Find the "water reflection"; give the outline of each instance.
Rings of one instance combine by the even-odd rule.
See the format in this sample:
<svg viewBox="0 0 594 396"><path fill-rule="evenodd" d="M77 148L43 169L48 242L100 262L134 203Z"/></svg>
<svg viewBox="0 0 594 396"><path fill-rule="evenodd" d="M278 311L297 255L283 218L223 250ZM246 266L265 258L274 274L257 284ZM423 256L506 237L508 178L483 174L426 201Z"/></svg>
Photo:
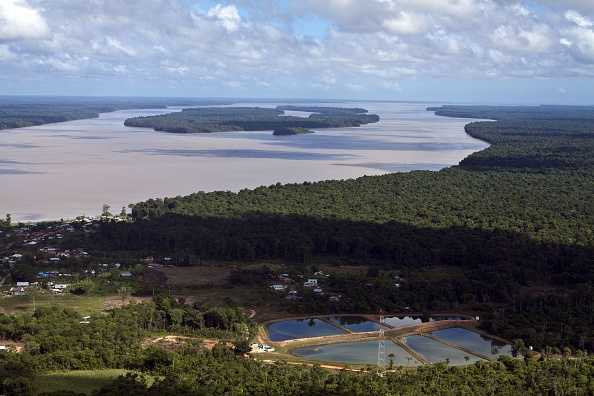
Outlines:
<svg viewBox="0 0 594 396"><path fill-rule="evenodd" d="M461 328L452 328L450 329L439 330L432 333L432 335L440 339L465 348L472 350L489 357L496 358L501 355L512 356L511 350L512 346L502 341Z"/></svg>
<svg viewBox="0 0 594 396"><path fill-rule="evenodd" d="M316 318L310 318L306 319L289 320L272 323L267 326L267 330L269 334L269 339L274 342L279 342L293 339L315 337L333 335L344 334L344 331L321 320Z"/></svg>
<svg viewBox="0 0 594 396"><path fill-rule="evenodd" d="M237 149L237 150L187 150L177 149L173 150L155 149L149 149L145 150L124 150L119 152L124 153L142 153L152 155L159 155L189 157L216 158L260 159L307 160L342 160L352 158L356 158L356 156L351 154L328 154L309 152L301 152L279 151Z"/></svg>
<svg viewBox="0 0 594 396"><path fill-rule="evenodd" d="M327 320L337 324L351 331L356 332L362 332L379 331L380 327L378 323L369 320L361 316L337 316L333 317L328 317Z"/></svg>
<svg viewBox="0 0 594 396"><path fill-rule="evenodd" d="M415 336L404 337L401 341L431 363L437 363L442 362L447 363L450 365L462 365L471 364L477 361L484 361L484 360L468 352L457 349L434 340L420 335L413 335Z"/></svg>
<svg viewBox="0 0 594 396"><path fill-rule="evenodd" d="M364 364L377 364L378 360L378 341L364 341L362 342L347 343L316 346L296 349L291 351L292 354L310 359L347 363ZM418 366L422 364L406 351L389 340L385 344L385 354L387 364L391 360L394 367L402 366Z"/></svg>

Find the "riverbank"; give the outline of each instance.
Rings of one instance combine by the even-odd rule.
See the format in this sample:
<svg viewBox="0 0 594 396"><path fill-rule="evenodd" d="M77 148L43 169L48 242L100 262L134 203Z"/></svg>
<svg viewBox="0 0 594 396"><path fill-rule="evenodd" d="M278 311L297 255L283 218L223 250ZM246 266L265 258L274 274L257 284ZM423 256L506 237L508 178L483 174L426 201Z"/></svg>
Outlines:
<svg viewBox="0 0 594 396"><path fill-rule="evenodd" d="M3 144L11 149L3 152L3 161L0 165L0 185L12 186L0 196L0 207L16 221L26 222L99 215L105 203L117 214L130 204L157 197L171 197L205 191L237 191L256 188L263 185L284 184L346 179L423 169L438 170L456 164L471 153L484 149L487 144L472 138L464 132L464 126L469 120L435 116L425 110L428 104L406 103L365 102L328 104L347 107L360 106L381 117L379 122L355 128L335 128L316 130L314 134L299 135L289 140L271 135L270 131L196 135L179 135L156 132L150 129L125 127L123 123L126 118L161 114L182 108L126 110L102 113L99 118L58 123L3 131ZM280 103L256 103L241 104L274 107Z"/></svg>

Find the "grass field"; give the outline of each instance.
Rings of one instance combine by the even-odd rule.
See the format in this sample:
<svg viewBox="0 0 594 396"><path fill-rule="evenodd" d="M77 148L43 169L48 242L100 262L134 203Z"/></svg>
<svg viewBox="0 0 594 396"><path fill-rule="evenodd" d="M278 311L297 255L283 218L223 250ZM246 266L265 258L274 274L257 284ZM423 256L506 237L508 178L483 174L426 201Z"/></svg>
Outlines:
<svg viewBox="0 0 594 396"><path fill-rule="evenodd" d="M127 370L119 369L111 369L109 370L94 370L82 371L60 372L43 374L37 377L35 381L36 388L38 393L60 391L72 391L78 393L90 394L94 391L114 381L118 376L127 374Z"/></svg>
<svg viewBox="0 0 594 396"><path fill-rule="evenodd" d="M47 291L44 294L32 292L25 296L6 296L0 297L0 313L27 313L32 314L35 308L44 306L49 307L54 306L62 308L70 308L76 310L82 315L88 315L111 309L122 304L120 296L105 296L89 295L77 296L67 293L63 295L53 295Z"/></svg>

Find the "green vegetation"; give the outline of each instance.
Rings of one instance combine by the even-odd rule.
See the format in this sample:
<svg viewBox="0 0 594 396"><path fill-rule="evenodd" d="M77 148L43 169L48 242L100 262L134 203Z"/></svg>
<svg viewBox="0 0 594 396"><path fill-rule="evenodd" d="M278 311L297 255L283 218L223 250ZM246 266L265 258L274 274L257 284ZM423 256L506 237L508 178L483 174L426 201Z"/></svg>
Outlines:
<svg viewBox="0 0 594 396"><path fill-rule="evenodd" d="M283 128L278 128L273 131L273 135L277 135L281 136L286 135L296 135L303 134L314 133L314 132L306 128L292 127L281 127Z"/></svg>
<svg viewBox="0 0 594 396"><path fill-rule="evenodd" d="M136 396L201 395L368 395L425 395L429 394L450 395L470 394L475 395L552 395L565 394L588 395L594 391L594 360L590 357L581 357L572 361L567 357L537 361L530 358L523 361L505 357L496 362L486 363L481 362L465 367L451 367L444 363L421 367L413 370L398 368L381 376L372 369L357 371L342 370L337 374L332 374L318 365L311 367L290 365L281 363L267 364L235 356L228 347L218 346L211 352L198 352L188 349L178 353L164 353L177 362L160 370L147 370L145 374L131 373L122 375L112 382L92 391L92 395ZM74 392L87 392L102 381L98 380L84 386ZM37 393L41 395L64 395L63 391L51 393L49 388L47 393ZM67 384L68 378L57 378ZM28 394L21 391L7 394ZM155 375L159 376L153 381L149 380ZM64 389L72 389L72 385L67 385ZM105 377L112 375L113 371L109 371ZM90 378L100 377L99 373Z"/></svg>
<svg viewBox="0 0 594 396"><path fill-rule="evenodd" d="M468 157L460 165L437 172L422 171L349 180L264 187L238 192L197 193L184 197L156 199L136 204L131 212L136 222L125 224L105 224L95 236L95 242L107 250L114 250L117 246L163 254L176 253L191 262L206 259L252 261L257 260L283 260L313 264L324 262L371 265L409 278L397 289L388 279L359 276L335 276L330 279L331 290L349 297L332 303L322 296L306 296L289 308L295 312L374 312L381 308L389 310L410 306L420 311L464 309L480 312L486 329L509 339L521 338L529 345L594 349L594 292L591 259L594 255L593 211L594 173L591 158L594 148L593 108L547 107L546 111L524 107L520 117L513 112L505 118L501 116L508 108L478 108L477 116L503 119L501 121L470 123L466 129L471 135L490 141L492 147ZM423 274L452 268L452 276L437 278ZM473 115L456 107L447 107L455 115Z"/></svg>
<svg viewBox="0 0 594 396"><path fill-rule="evenodd" d="M109 304L110 297L94 294L78 296L69 293L62 295L54 295L49 291L45 290L42 294L33 288L29 288L27 295L19 298L10 298L0 299L0 309L6 312L13 312L28 313L32 314L37 307L56 307L61 309L66 308L72 308L82 315L88 315L94 313L101 312L103 307Z"/></svg>
<svg viewBox="0 0 594 396"><path fill-rule="evenodd" d="M367 110L358 108L307 107L287 106L279 106L274 109L269 108L225 107L189 108L179 112L156 116L130 118L125 121L126 126L155 128L155 130L176 133L203 133L237 131L251 131L274 130L280 132L274 134L295 134L295 132L303 133L311 128L348 127L354 127L369 123L377 122L380 118L376 115L367 115ZM315 112L308 117L283 116L285 110Z"/></svg>
<svg viewBox="0 0 594 396"><path fill-rule="evenodd" d="M111 385L119 376L126 376L127 370L122 369L108 369L104 370L83 370L73 371L44 373L34 378L34 389L37 389L39 393L50 393L54 392L62 394L65 392L71 392L88 395L98 390L103 387Z"/></svg>
<svg viewBox="0 0 594 396"><path fill-rule="evenodd" d="M594 329L594 238L592 226L594 222L594 107L476 107L446 106L434 110L443 115L495 119L466 125L467 133L491 143L489 148L464 159L460 165L437 172L422 171L349 180L272 186L234 192L196 193L189 196L151 200L134 205L130 222L103 221L96 229L81 230L56 243L61 248L88 247L91 258L70 257L59 264L73 273L100 267L100 260L122 263L137 275L124 281L115 267L93 279L72 279L72 289L82 296L36 296L36 310L31 310L32 296L6 298L15 303L6 310L26 312L0 316L0 337L23 348L22 353L0 351L0 393L11 395L50 394L68 395L57 389L99 395L228 395L251 394L284 395L423 395L428 394L521 395L594 394ZM256 307L260 316L274 303L281 310L297 313L419 312L463 312L480 314L483 329L508 339L525 352L525 359L502 357L497 361L453 368L442 362L416 369L397 368L379 376L374 367L331 373L318 365L268 364L242 356L256 332L256 324L238 307L237 298ZM138 256L166 257L178 266L197 266L215 274L213 262L226 262L236 267L222 287L213 284L183 288L201 297L193 304L175 296L176 287L163 281L164 275L138 264ZM95 311L99 300L109 294L125 299L154 292L160 293L151 301L134 303L83 319L80 312L57 303L67 297L85 312ZM28 279L39 271L38 248L21 248L25 256L10 270L12 279ZM97 379L106 368L105 378L79 388L55 371L93 370ZM300 297L287 299L289 292L270 292L269 285L282 274L294 281ZM188 339L173 346L146 342L170 333ZM298 282L317 276L325 294L311 293ZM210 350L202 348L204 337L221 341ZM8 251L17 240L12 236L0 248ZM526 347L535 346L542 356L537 360ZM320 109L300 107L301 111L316 112ZM55 381L56 386L44 385L43 381ZM205 304L207 297L219 304ZM84 299L95 302L79 306ZM270 111L296 110L285 107Z"/></svg>
<svg viewBox="0 0 594 396"><path fill-rule="evenodd" d="M146 108L164 108L168 106L211 105L221 105L229 102L222 100L213 100L178 98L142 98L108 97L103 98L89 97L52 97L0 96L0 130L5 129L35 126L44 124L99 117L99 113L111 112L118 110Z"/></svg>

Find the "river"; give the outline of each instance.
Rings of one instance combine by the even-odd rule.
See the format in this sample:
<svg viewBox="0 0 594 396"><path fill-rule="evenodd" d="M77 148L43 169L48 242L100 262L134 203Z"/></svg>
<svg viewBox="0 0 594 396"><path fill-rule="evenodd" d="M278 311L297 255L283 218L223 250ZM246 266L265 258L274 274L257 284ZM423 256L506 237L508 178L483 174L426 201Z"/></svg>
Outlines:
<svg viewBox="0 0 594 396"><path fill-rule="evenodd" d="M345 179L422 169L437 170L456 164L471 153L485 148L488 144L465 135L463 126L471 120L439 117L424 109L434 103L353 102L323 104L323 106L362 107L380 116L380 122L355 128L316 129L314 134L287 136L273 136L271 131L204 134L174 134L123 126L124 119L135 116L160 114L181 109L155 110L127 110L101 114L99 118L0 131L0 187L0 214L10 213L13 220L22 222L74 218L80 215L92 216L100 214L104 204L110 205L112 213L119 214L123 206L148 199L186 195L197 191L238 190L278 183L296 183L334 179ZM272 103L240 104L244 106L274 107L284 102Z"/></svg>

